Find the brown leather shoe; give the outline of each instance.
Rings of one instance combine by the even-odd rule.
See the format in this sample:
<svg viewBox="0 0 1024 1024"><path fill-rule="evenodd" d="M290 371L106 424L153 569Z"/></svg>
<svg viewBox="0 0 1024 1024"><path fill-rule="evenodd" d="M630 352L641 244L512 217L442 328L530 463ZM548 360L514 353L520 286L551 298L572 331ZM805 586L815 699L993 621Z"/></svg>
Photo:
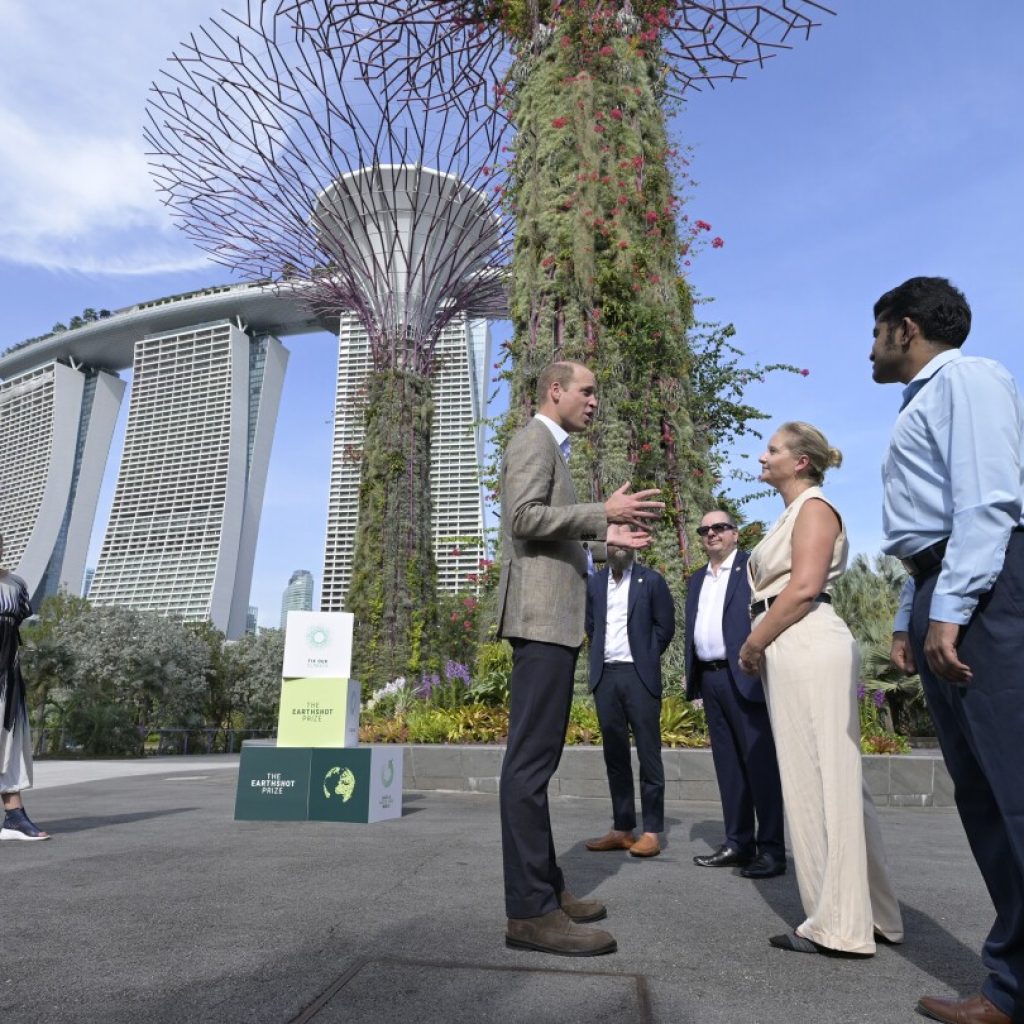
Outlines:
<svg viewBox="0 0 1024 1024"><path fill-rule="evenodd" d="M951 1000L928 997L922 997L917 1004L917 1012L932 1019L952 1024L1011 1024L1011 1017L1000 1010L983 995L979 994L963 1000Z"/></svg>
<svg viewBox="0 0 1024 1024"><path fill-rule="evenodd" d="M562 910L558 909L538 917L523 919L507 919L506 946L565 956L594 956L615 952L617 948L616 940L607 932L583 927L574 923Z"/></svg>
<svg viewBox="0 0 1024 1024"><path fill-rule="evenodd" d="M661 851L660 845L656 836L644 833L632 846L629 851L631 856L647 858L657 856Z"/></svg>
<svg viewBox="0 0 1024 1024"><path fill-rule="evenodd" d="M559 896L560 908L575 923L588 923L603 919L608 915L605 905L596 900L580 900L566 889Z"/></svg>
<svg viewBox="0 0 1024 1024"><path fill-rule="evenodd" d="M588 840L585 843L586 848L591 851L600 852L619 850L629 850L636 841L631 833L622 834L612 830L602 837Z"/></svg>

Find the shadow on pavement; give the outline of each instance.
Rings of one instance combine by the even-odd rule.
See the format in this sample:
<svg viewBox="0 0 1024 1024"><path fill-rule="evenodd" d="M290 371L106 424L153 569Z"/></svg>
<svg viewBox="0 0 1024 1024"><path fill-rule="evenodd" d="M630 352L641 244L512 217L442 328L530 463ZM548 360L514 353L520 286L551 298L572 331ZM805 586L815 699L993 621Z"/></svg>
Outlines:
<svg viewBox="0 0 1024 1024"><path fill-rule="evenodd" d="M80 817L59 819L47 819L43 827L55 838L62 834L70 834L124 824L133 824L142 821L197 811L197 807L181 807L158 811L140 812L101 816Z"/></svg>

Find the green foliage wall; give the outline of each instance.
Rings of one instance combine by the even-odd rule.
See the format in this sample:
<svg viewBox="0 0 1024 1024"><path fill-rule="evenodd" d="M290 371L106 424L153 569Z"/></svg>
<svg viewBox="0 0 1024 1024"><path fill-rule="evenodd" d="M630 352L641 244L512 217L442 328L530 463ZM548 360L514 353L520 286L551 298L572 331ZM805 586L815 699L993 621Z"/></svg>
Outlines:
<svg viewBox="0 0 1024 1024"><path fill-rule="evenodd" d="M430 378L400 368L372 373L368 380L367 415L360 484L359 513L348 607L355 615L354 675L364 684L374 688L400 676L415 676L431 664L432 645L437 623L436 569L431 536L430 441L433 412Z"/></svg>
<svg viewBox="0 0 1024 1024"><path fill-rule="evenodd" d="M700 555L692 550L692 530L712 498L707 443L695 432L690 413L692 356L686 335L693 322L692 297L677 268L687 242L678 236L673 167L679 156L667 140L657 34L640 18L620 18L618 6L583 3L552 9L546 29L533 31L519 49L507 106L518 132L508 192L517 223L511 292L511 404L502 432L504 438L527 419L533 407L536 378L545 364L558 358L582 361L596 373L601 404L597 425L574 445L573 470L581 500L601 500L624 482L662 488L668 511L648 559L676 583ZM523 13L505 5L514 26Z"/></svg>

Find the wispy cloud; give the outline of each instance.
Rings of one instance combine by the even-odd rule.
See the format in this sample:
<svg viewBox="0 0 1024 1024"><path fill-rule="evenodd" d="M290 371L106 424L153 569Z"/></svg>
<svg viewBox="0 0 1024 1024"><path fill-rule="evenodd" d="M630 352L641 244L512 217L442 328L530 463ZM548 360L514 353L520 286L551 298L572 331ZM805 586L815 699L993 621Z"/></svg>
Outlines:
<svg viewBox="0 0 1024 1024"><path fill-rule="evenodd" d="M177 42L220 9L218 0L169 0L156 4L119 0L93 0L88 4L66 0L0 0L0 23L5 24L0 50L0 253L6 261L89 273L144 274L196 268L208 263L206 257L172 224L149 175L142 132L146 91Z"/></svg>

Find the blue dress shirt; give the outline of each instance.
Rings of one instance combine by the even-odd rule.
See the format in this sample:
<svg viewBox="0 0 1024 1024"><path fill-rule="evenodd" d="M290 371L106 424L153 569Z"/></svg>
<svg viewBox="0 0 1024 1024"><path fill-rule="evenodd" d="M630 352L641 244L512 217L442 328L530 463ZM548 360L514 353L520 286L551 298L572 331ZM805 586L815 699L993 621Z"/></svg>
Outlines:
<svg viewBox="0 0 1024 1024"><path fill-rule="evenodd" d="M1020 524L1024 502L1024 406L1011 373L997 361L962 355L959 349L949 349L934 357L905 388L906 404L898 416L883 465L883 551L906 558L943 539L949 540L928 616L933 620L965 625L982 595L992 587L1002 567L1011 530ZM907 631L914 591L913 579L907 579L894 625L895 631Z"/></svg>

